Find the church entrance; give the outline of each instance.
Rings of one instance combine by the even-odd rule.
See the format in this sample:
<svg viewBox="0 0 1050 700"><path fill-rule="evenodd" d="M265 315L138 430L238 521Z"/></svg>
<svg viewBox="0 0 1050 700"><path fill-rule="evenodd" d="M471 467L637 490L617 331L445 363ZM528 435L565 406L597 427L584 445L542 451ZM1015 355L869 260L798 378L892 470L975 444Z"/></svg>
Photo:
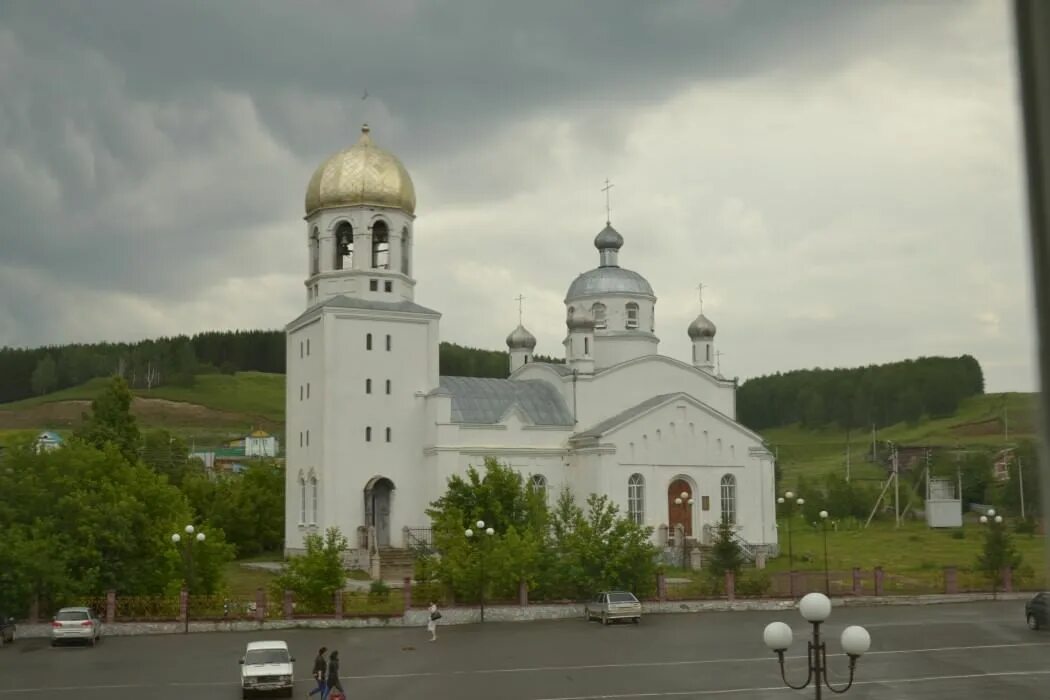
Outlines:
<svg viewBox="0 0 1050 700"><path fill-rule="evenodd" d="M669 532L672 536L677 531L676 527L679 523L683 526L686 537L693 537L692 527L694 490L690 484L682 478L673 480L668 489L668 516Z"/></svg>
<svg viewBox="0 0 1050 700"><path fill-rule="evenodd" d="M391 498L394 485L390 479L383 477L376 477L367 484L364 491L365 503L365 523L367 527L374 528L377 547L390 547L390 526Z"/></svg>

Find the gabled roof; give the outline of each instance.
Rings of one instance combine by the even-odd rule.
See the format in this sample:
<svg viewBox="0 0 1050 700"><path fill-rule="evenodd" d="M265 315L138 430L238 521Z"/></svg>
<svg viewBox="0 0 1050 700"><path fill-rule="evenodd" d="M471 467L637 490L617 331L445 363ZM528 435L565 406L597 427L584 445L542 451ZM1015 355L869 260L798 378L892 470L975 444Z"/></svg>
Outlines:
<svg viewBox="0 0 1050 700"><path fill-rule="evenodd" d="M403 300L395 302L376 301L351 297L344 295L340 295L321 302L312 306L288 325L293 325L313 315L323 308L359 309L432 315L440 317L440 313L410 301Z"/></svg>
<svg viewBox="0 0 1050 700"><path fill-rule="evenodd" d="M684 392L676 392L654 396L592 426L591 428L573 435L571 440L596 439L672 401L685 400L750 437L759 443L764 445L764 439L755 432L726 415L702 402L691 395Z"/></svg>
<svg viewBox="0 0 1050 700"><path fill-rule="evenodd" d="M517 380L486 378L441 376L438 388L429 393L434 396L442 395L451 396L451 419L453 423L480 424L498 424L513 407L519 409L526 419L534 425L547 426L572 426L574 421L560 393L550 383L540 380Z"/></svg>

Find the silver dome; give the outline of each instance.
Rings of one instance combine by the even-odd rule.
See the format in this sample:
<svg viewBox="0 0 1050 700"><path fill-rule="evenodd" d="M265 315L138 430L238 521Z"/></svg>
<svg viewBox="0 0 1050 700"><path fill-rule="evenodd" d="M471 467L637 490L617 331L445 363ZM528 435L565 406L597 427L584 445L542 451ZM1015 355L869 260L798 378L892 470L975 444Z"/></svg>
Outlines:
<svg viewBox="0 0 1050 700"><path fill-rule="evenodd" d="M600 267L579 275L571 284L566 297L566 302L582 297L609 294L624 293L654 296L652 288L646 279L636 272L621 267Z"/></svg>
<svg viewBox="0 0 1050 700"><path fill-rule="evenodd" d="M530 351L534 349L537 343L536 339L524 326L520 325L506 337L506 343L509 349L524 349Z"/></svg>
<svg viewBox="0 0 1050 700"><path fill-rule="evenodd" d="M688 327L687 331L690 338L694 340L705 338L713 338L716 333L716 326L711 320L701 313Z"/></svg>
<svg viewBox="0 0 1050 700"><path fill-rule="evenodd" d="M619 250L623 246L624 242L623 236L608 224L597 236L594 241L594 246L600 250L607 249Z"/></svg>

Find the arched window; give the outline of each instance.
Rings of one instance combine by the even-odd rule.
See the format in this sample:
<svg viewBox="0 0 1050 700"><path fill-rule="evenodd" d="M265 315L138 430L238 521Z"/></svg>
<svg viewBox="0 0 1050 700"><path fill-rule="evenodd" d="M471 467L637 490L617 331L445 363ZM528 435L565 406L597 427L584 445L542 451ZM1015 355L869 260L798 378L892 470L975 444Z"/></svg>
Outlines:
<svg viewBox="0 0 1050 700"><path fill-rule="evenodd" d="M567 309L566 321L571 320L575 312L575 308L573 306L569 306Z"/></svg>
<svg viewBox="0 0 1050 700"><path fill-rule="evenodd" d="M388 427L385 430L385 440L387 443L391 442L391 429L392 428Z"/></svg>
<svg viewBox="0 0 1050 700"><path fill-rule="evenodd" d="M372 428L370 427L366 427L365 434L366 443L371 441L372 433Z"/></svg>
<svg viewBox="0 0 1050 700"><path fill-rule="evenodd" d="M597 301L591 308L592 315L595 323L595 328L602 329L607 328L606 309L605 305Z"/></svg>
<svg viewBox="0 0 1050 700"><path fill-rule="evenodd" d="M585 337L584 338L584 356L586 356L590 354L589 342L589 338Z"/></svg>
<svg viewBox="0 0 1050 700"><path fill-rule="evenodd" d="M725 474L721 480L721 506L722 520L731 524L736 524L736 478L731 474Z"/></svg>
<svg viewBox="0 0 1050 700"><path fill-rule="evenodd" d="M316 227L311 230L309 238L310 272L311 277L319 273L319 233Z"/></svg>
<svg viewBox="0 0 1050 700"><path fill-rule="evenodd" d="M373 334L370 333L366 334L366 350L372 350L372 335Z"/></svg>
<svg viewBox="0 0 1050 700"><path fill-rule="evenodd" d="M627 303L625 308L626 312L626 328L631 329L638 328L638 321L639 305L633 302Z"/></svg>
<svg viewBox="0 0 1050 700"><path fill-rule="evenodd" d="M334 270L350 269L354 266L352 265L353 247L353 231L352 227L349 223L344 221L339 224L335 231L335 242L333 266Z"/></svg>
<svg viewBox="0 0 1050 700"><path fill-rule="evenodd" d="M372 380L368 377L365 384L366 394L371 394L372 392Z"/></svg>
<svg viewBox="0 0 1050 700"><path fill-rule="evenodd" d="M389 256L389 231L386 223L382 221L376 221L372 227L372 269L389 269L390 265Z"/></svg>
<svg viewBox="0 0 1050 700"><path fill-rule="evenodd" d="M385 386L386 394L391 394L391 380L387 379L385 383Z"/></svg>
<svg viewBox="0 0 1050 700"><path fill-rule="evenodd" d="M319 496L318 487L318 481L316 476L311 475L310 479L311 503L311 511L310 524L316 524L317 522Z"/></svg>
<svg viewBox="0 0 1050 700"><path fill-rule="evenodd" d="M535 474L531 476L530 483L530 489L535 493L539 494L543 499L545 503L547 499L547 480L545 476L541 474Z"/></svg>
<svg viewBox="0 0 1050 700"><path fill-rule="evenodd" d="M641 525L644 520L644 478L639 474L634 474L629 478L628 485L628 517L635 523Z"/></svg>
<svg viewBox="0 0 1050 700"><path fill-rule="evenodd" d="M307 502L306 481L304 476L300 474L299 478L300 500L300 505L299 524L305 524L307 520Z"/></svg>
<svg viewBox="0 0 1050 700"><path fill-rule="evenodd" d="M410 275L410 266L409 262L410 258L410 232L408 228L404 226L402 233L401 260L401 271L406 275Z"/></svg>

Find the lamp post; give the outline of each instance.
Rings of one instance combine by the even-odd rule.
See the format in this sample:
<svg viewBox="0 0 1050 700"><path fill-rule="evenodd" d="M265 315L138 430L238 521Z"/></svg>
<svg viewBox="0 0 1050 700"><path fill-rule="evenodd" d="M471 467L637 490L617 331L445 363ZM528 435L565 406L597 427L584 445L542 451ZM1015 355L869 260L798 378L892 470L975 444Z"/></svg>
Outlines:
<svg viewBox="0 0 1050 700"><path fill-rule="evenodd" d="M787 517L789 548L789 571L794 571L793 560L793 543L791 521L794 513L791 509L792 505L802 506L806 502L803 498L797 497L792 491L787 491L784 496L777 499L778 505L788 505Z"/></svg>
<svg viewBox="0 0 1050 700"><path fill-rule="evenodd" d="M827 533L827 519L829 515L827 510L822 510L818 513L822 523L823 535L824 559L825 594L830 597L830 584L828 562Z"/></svg>
<svg viewBox="0 0 1050 700"><path fill-rule="evenodd" d="M822 698L823 685L836 694L846 693L853 684L857 659L870 648L871 638L867 630L860 626L847 626L840 637L842 648L849 658L849 680L846 686L839 688L832 687L827 674L826 644L820 637L820 626L830 615L832 606L829 598L822 593L810 593L803 597L799 604L800 613L813 627L812 640L808 642L808 673L806 681L800 685L793 685L787 680L784 665L784 653L792 643L793 635L791 628L783 622L773 622L766 626L763 635L764 642L778 657L783 683L793 690L801 690L813 683L817 700Z"/></svg>
<svg viewBox="0 0 1050 700"><path fill-rule="evenodd" d="M477 528L477 534L479 535L480 559L479 560L481 584L480 587L480 620L483 624L485 616L485 589L486 585L485 570L485 560L486 558L485 541L495 534L492 527L486 528L485 524L483 520L478 520L475 524ZM468 540L472 540L475 534L473 529L467 528L464 534ZM484 538L480 538L480 536L483 532L487 536Z"/></svg>
<svg viewBox="0 0 1050 700"><path fill-rule="evenodd" d="M195 527L191 524L186 526L184 530L187 536L184 541L179 533L171 534L171 541L179 550L182 556L184 565L184 588L186 592L186 607L184 623L184 633L188 633L190 612L190 602L191 582L193 575L193 552L195 543L202 543L207 539L204 532L195 532Z"/></svg>
<svg viewBox="0 0 1050 700"><path fill-rule="evenodd" d="M990 509L978 519L982 525L990 525L993 534L997 534L1003 522L1003 517L997 513L995 509ZM992 576L993 599L997 599L997 590L1001 574L1001 569ZM1001 558L1000 553L996 551L995 556L997 563L1001 563Z"/></svg>

